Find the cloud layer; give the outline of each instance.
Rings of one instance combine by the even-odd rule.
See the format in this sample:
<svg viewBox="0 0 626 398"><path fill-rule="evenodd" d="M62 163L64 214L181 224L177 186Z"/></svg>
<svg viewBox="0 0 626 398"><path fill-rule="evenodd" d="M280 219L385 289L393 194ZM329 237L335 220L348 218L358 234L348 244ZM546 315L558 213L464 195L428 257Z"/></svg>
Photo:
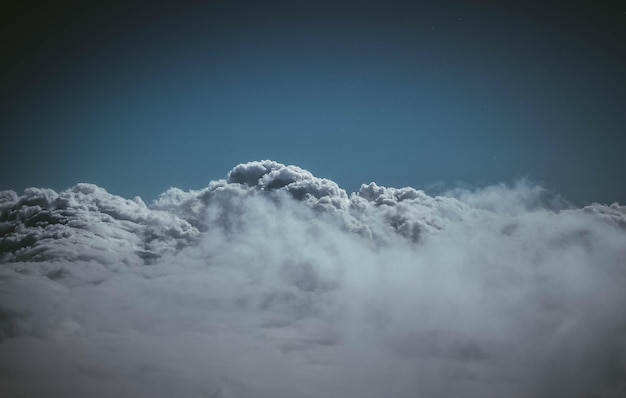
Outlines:
<svg viewBox="0 0 626 398"><path fill-rule="evenodd" d="M435 397L461 395L471 397L622 397L626 389L626 208L617 204L572 208L527 181L475 190L455 190L435 198L413 188L389 188L370 183L350 195L331 180L316 177L307 171L268 160L237 165L224 180L214 181L200 191L183 191L173 187L148 206L140 199L123 199L91 184L81 184L59 193L46 189L27 189L21 197L11 191L0 192L0 390L22 396L73 396L300 397Z"/></svg>

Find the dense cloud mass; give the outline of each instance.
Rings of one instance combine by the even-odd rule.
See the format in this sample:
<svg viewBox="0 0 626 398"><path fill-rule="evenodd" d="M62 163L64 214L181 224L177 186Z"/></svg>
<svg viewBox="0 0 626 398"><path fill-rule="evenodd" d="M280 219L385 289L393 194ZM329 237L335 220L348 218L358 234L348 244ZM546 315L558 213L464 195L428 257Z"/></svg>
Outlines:
<svg viewBox="0 0 626 398"><path fill-rule="evenodd" d="M413 188L388 188L371 183L350 195L331 180L314 177L309 171L268 160L237 165L225 180L213 181L204 189L186 192L172 187L149 205L139 198L123 199L91 184L81 184L62 192L30 188L20 196L11 191L0 192L0 389L9 396L92 397L427 397L623 397L626 389L626 206L594 204L579 210L528 182L469 190L454 190L435 198Z"/></svg>

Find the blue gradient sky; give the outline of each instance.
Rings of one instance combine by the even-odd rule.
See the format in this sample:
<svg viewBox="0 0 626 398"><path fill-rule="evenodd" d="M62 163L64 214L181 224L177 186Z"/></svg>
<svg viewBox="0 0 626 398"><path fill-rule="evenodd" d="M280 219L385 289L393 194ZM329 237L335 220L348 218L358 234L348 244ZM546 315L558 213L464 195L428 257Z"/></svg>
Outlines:
<svg viewBox="0 0 626 398"><path fill-rule="evenodd" d="M94 182L114 193L151 199L169 187L202 188L240 162L267 158L301 166L352 191L365 182L422 188L463 183L481 185L523 177L540 182L575 203L626 201L626 186L622 179L626 163L626 7L586 2L551 3L532 6L500 2L377 2L178 2L174 5L156 1L146 5L119 5L109 2L65 2L10 10L1 17L4 61L1 67L0 120L0 189L20 190L31 185L63 189L80 182Z"/></svg>

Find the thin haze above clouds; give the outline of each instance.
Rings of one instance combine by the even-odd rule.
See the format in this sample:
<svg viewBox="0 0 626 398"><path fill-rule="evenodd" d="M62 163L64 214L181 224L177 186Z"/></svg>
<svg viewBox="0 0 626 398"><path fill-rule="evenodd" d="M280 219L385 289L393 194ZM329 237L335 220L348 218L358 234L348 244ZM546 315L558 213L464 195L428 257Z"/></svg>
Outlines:
<svg viewBox="0 0 626 398"><path fill-rule="evenodd" d="M371 183L350 195L331 180L316 177L299 167L261 160L236 166L225 180L214 181L201 191L170 189L152 203L115 196L92 184L80 184L62 192L30 188L21 196L10 190L0 194L0 390L11 396L90 397L452 397L622 397L626 389L626 207L615 204L574 208L530 182L454 191L434 197L412 188L387 188Z"/></svg>

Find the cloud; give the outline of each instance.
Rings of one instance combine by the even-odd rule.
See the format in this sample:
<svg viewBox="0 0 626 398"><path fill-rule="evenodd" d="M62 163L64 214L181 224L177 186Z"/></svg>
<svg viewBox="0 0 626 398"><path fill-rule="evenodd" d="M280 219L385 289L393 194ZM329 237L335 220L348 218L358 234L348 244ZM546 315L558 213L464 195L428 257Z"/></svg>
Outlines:
<svg viewBox="0 0 626 398"><path fill-rule="evenodd" d="M61 193L48 189L28 188L20 198L12 191L2 193L0 228L2 232L0 254L3 262L17 261L92 260L104 263L137 263L142 258L151 258L160 253L186 246L199 237L199 231L186 221L167 212L149 209L141 199L128 200L108 193L103 189L91 184L80 184Z"/></svg>
<svg viewBox="0 0 626 398"><path fill-rule="evenodd" d="M222 180L212 182L204 189L186 192L172 187L149 206L139 199L123 199L91 184L81 184L60 193L44 189L27 189L22 196L10 191L0 193L0 389L16 396L79 396L294 397L344 396L349 397L432 397L461 395L471 397L623 396L626 387L626 207L595 204L578 210L528 182L447 193L435 198L413 188L389 188L370 183L349 195L335 183L294 166L264 160L238 165Z"/></svg>

